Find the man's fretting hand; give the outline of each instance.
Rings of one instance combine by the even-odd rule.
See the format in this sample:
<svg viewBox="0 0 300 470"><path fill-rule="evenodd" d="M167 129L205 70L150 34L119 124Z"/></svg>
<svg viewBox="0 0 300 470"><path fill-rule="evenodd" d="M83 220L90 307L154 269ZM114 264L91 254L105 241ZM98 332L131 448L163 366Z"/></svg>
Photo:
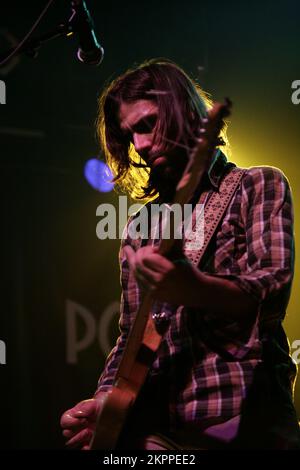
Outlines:
<svg viewBox="0 0 300 470"><path fill-rule="evenodd" d="M183 305L187 304L192 289L196 287L198 282L196 273L194 267L183 257L179 260L171 261L160 254L158 247L148 246L140 248L136 252L128 245L123 248L123 252L127 259L129 266L141 288L145 290L150 290L153 298L161 301L165 301L177 305Z"/></svg>

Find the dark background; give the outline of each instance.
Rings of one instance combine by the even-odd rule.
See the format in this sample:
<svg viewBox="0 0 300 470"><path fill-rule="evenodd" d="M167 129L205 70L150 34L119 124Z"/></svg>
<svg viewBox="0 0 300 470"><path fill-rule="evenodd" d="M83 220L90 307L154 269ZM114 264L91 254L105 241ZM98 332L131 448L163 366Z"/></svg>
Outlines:
<svg viewBox="0 0 300 470"><path fill-rule="evenodd" d="M300 50L299 2L290 0L241 2L237 1L108 2L87 0L87 4L94 19L98 39L105 49L105 59L99 67L86 66L76 60L77 37L56 39L43 46L35 60L22 55L0 70L0 78L6 83L7 103L0 107L0 136L2 208L2 302L0 326L0 339L6 344L6 364L0 365L1 395L0 405L1 425L1 448L61 448L63 444L58 421L62 412L80 400L93 395L107 350L104 341L111 343L117 332L115 314L106 327L107 309L112 303L112 313L120 294L117 255L119 240L98 240L96 236L96 207L103 202L118 202L115 193L98 193L84 180L83 169L86 160L99 154L94 126L97 110L97 98L104 84L134 64L153 57L167 57L177 62L217 100L229 95L234 104L229 133L232 146L232 159L241 166L264 164L280 167L290 180L294 195L297 238L300 174L298 161L300 105L293 105L291 99L291 83L300 78L299 56ZM35 22L46 2L19 2L13 0L0 6L0 51L10 48L10 38L21 39ZM291 344L300 337L298 280L300 267L296 263L296 278L285 324ZM70 1L57 1L53 3L35 34L50 30L70 16ZM78 339L90 336L71 364L67 349L72 311L75 319L76 335ZM299 382L296 391L296 405L300 416Z"/></svg>

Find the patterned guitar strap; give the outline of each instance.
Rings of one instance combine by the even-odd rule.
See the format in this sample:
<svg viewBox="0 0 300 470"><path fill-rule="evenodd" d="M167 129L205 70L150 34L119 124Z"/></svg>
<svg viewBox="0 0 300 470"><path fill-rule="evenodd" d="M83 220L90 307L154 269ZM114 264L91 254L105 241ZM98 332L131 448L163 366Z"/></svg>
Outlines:
<svg viewBox="0 0 300 470"><path fill-rule="evenodd" d="M199 214L197 214L197 206L193 212L192 230L190 236L186 237L184 247L184 253L191 263L198 266L210 242L222 218L225 213L234 194L245 172L244 168L233 167L224 177L220 185L219 191L215 191L210 196L210 191L206 191L202 193L198 202L200 213L201 222L197 223L196 219ZM196 225L196 231L194 229Z"/></svg>

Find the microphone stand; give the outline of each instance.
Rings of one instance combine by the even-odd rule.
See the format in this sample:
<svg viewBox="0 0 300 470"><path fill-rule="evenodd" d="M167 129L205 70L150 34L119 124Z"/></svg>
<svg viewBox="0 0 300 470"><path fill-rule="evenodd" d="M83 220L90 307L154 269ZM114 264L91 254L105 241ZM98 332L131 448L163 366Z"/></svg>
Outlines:
<svg viewBox="0 0 300 470"><path fill-rule="evenodd" d="M71 36L76 31L77 17L75 9L73 9L72 14L70 18L67 23L60 24L54 29L48 32L34 38L28 38L21 47L17 50L18 46L10 49L4 53L1 53L0 62L4 60L11 54L16 50L15 54L12 55L11 60L17 55L21 53L24 53L30 57L35 59L38 55L38 53L42 45L51 40L61 36Z"/></svg>

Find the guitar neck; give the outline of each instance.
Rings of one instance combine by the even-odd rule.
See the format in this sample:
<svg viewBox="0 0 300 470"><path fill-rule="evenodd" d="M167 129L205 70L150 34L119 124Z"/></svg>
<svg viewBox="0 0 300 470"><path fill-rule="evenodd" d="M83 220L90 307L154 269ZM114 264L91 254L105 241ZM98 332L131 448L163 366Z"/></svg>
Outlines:
<svg viewBox="0 0 300 470"><path fill-rule="evenodd" d="M121 378L127 380L130 378L133 366L136 362L136 359L142 343L144 333L149 316L149 311L150 313L152 307L153 301L151 294L148 292L146 292L143 297L142 301L137 313L128 337L127 339L126 348L122 356L115 378L115 384Z"/></svg>
<svg viewBox="0 0 300 470"><path fill-rule="evenodd" d="M220 131L224 123L223 119L230 113L231 102L227 99L225 104L216 103L208 114L208 118L203 120L203 126L200 131L201 136L198 140L197 144L191 154L185 170L176 188L176 192L173 204L178 204L182 207L190 201L196 189L201 182L209 161L211 160ZM137 313L126 344L116 376L116 384L120 378L126 380L131 376L133 366L137 363L137 356L140 350L143 340L145 329L147 324L147 329L152 331L155 338L155 326L150 313L151 311L153 300L150 292L146 292L144 296L140 307ZM173 248L177 239L174 239L175 232L179 227L174 226L174 217L171 217L172 220L168 238L163 237L160 243L159 252L166 256ZM152 346L158 347L157 343L158 339L155 339ZM181 220L176 222L181 225Z"/></svg>

